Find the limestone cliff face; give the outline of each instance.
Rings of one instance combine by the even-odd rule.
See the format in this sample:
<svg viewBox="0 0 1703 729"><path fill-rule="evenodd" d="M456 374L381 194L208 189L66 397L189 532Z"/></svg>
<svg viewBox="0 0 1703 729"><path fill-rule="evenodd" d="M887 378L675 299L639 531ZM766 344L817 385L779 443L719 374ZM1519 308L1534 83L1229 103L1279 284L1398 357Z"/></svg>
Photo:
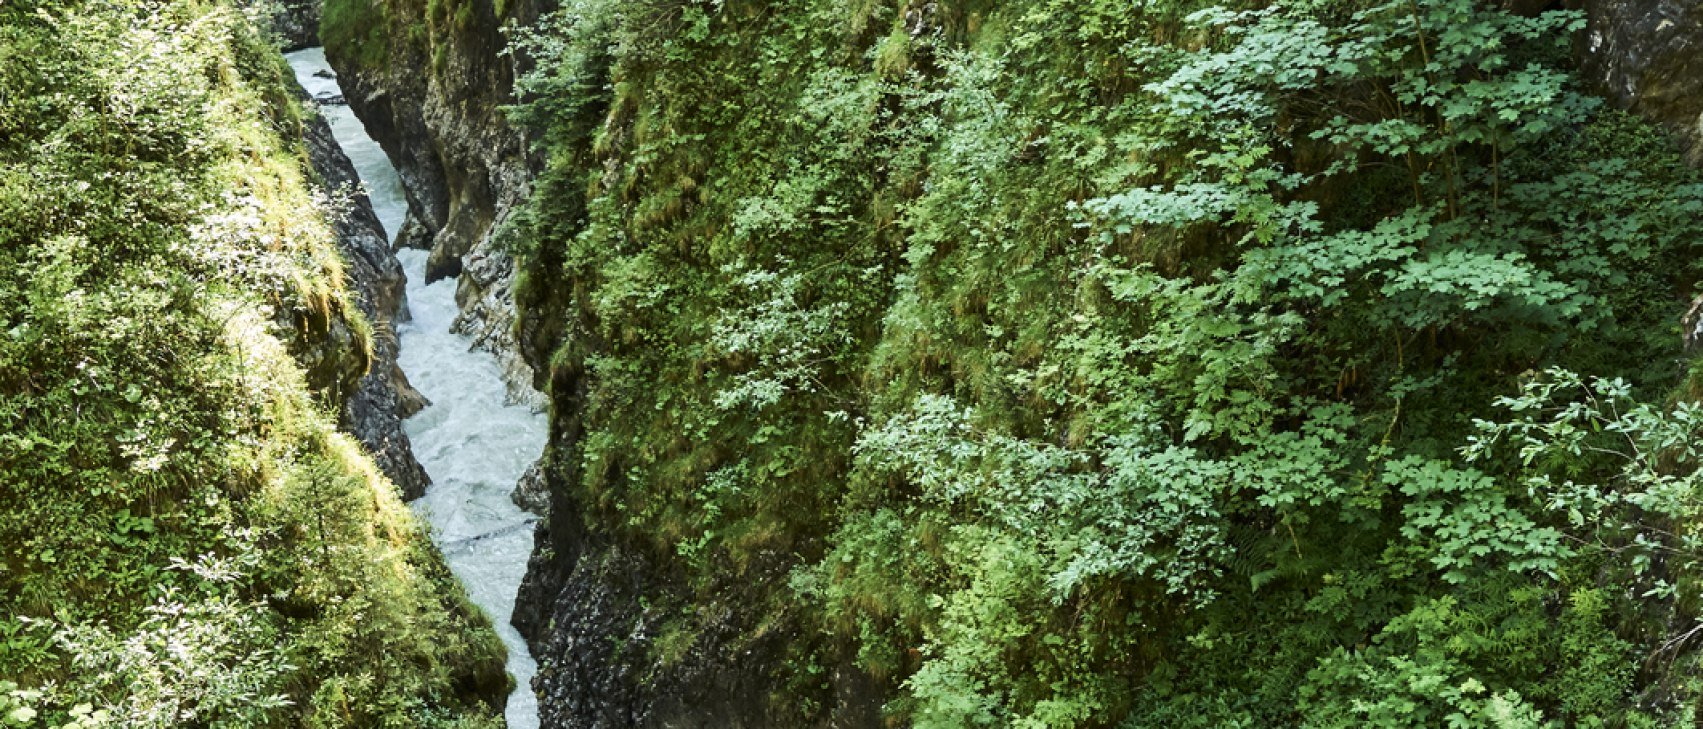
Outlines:
<svg viewBox="0 0 1703 729"><path fill-rule="evenodd" d="M1675 134L1692 164L1703 164L1703 5L1687 0L1589 0L1583 4L1589 18L1584 37L1584 73L1610 99L1633 112L1664 125Z"/></svg>
<svg viewBox="0 0 1703 729"><path fill-rule="evenodd" d="M498 356L508 380L511 400L541 408L544 399L533 387L531 369L517 353L514 335L513 264L497 237L510 210L528 194L528 182L536 168L523 135L505 121L500 106L511 102L518 61L503 54L505 26L530 23L553 4L551 0L510 0L500 9L488 0L460 4L454 12L423 2L372 3L367 0L330 0L324 22L327 57L337 71L348 102L397 167L408 196L409 214L397 244L430 250L428 280L458 276L457 299L464 310L455 327ZM331 24L352 24L361 31Z"/></svg>

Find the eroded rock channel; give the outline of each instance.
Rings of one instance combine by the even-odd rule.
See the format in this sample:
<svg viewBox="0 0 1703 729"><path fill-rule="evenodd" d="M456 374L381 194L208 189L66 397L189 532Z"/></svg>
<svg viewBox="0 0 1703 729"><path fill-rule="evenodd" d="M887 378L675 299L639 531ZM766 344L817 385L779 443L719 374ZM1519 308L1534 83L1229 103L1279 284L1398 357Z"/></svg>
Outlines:
<svg viewBox="0 0 1703 729"><path fill-rule="evenodd" d="M453 279L426 284L427 251L404 249L396 254L406 276L406 299L395 326L399 368L427 402L402 424L417 459L431 482L411 505L432 525L433 539L474 602L489 615L509 651L508 669L517 683L505 709L509 727L525 729L538 726L537 702L529 688L536 666L521 635L508 623L532 547L535 517L514 505L510 496L517 481L543 450L547 432L544 418L524 405L509 405L501 369L489 353L474 350L470 337L450 331L458 312ZM287 55L303 88L320 103L332 133L363 182L387 239L395 236L408 212L402 184L392 164L348 107L339 104L342 93L321 49L313 48Z"/></svg>

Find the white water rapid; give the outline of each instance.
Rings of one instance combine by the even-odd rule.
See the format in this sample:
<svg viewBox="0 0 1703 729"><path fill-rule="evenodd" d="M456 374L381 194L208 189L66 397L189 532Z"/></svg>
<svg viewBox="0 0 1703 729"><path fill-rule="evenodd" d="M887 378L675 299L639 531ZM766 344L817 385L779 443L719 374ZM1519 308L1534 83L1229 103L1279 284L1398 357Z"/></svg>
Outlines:
<svg viewBox="0 0 1703 729"><path fill-rule="evenodd" d="M475 604L488 614L508 649L508 670L518 683L505 708L510 729L537 729L537 701L529 686L537 667L522 638L508 622L533 544L534 517L512 504L510 494L521 474L541 454L547 433L545 419L524 406L505 406L505 389L497 364L487 353L472 351L470 340L449 330L457 314L453 279L424 286L426 251L404 250L397 252L408 278L407 295L412 320L397 326L401 366L412 384L433 403L403 424L418 459L433 480L425 496L411 504L431 525L433 538ZM401 184L391 163L347 106L326 104L322 109L337 139L367 187L374 208L389 235L394 236L407 212ZM321 99L341 93L320 48L287 54L298 79L309 94Z"/></svg>

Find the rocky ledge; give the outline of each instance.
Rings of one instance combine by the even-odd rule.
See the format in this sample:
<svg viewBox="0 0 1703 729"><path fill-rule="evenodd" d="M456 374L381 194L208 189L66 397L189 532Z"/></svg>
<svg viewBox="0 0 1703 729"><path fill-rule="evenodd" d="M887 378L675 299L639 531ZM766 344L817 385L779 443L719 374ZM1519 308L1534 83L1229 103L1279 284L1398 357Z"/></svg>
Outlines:
<svg viewBox="0 0 1703 729"><path fill-rule="evenodd" d="M1600 91L1621 106L1665 126L1678 138L1689 162L1703 165L1703 5L1690 0L1589 0L1583 4L1588 18L1583 41L1583 72L1600 86Z"/></svg>
<svg viewBox="0 0 1703 729"><path fill-rule="evenodd" d="M340 424L364 444L382 470L395 483L406 500L422 496L430 479L415 458L401 421L425 406L425 399L409 383L397 363L398 345L391 323L405 314L405 277L366 194L362 190L356 170L335 139L328 123L316 111L304 122L303 134L310 160L325 193L340 204L335 226L338 246L346 262L349 282L356 295L357 305L373 327L373 345L369 365L345 403ZM313 107L302 92L304 105Z"/></svg>

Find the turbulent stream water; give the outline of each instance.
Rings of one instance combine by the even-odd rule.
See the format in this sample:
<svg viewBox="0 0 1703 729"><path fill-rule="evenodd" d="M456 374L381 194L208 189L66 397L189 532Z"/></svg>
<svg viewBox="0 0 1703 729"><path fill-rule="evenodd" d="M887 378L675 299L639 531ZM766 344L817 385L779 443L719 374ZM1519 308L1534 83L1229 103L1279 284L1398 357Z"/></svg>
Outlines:
<svg viewBox="0 0 1703 729"><path fill-rule="evenodd" d="M533 542L534 517L512 504L510 494L521 473L541 454L547 434L544 418L522 406L505 406L505 389L497 363L486 352L472 351L470 339L449 330L458 312L452 279L424 286L426 251L404 250L397 252L408 278L407 294L411 320L396 327L400 342L400 364L412 384L433 403L404 424L417 457L433 480L425 496L411 504L432 526L433 538L470 596L491 618L509 653L507 668L518 682L505 711L510 728L533 729L539 726L536 700L529 687L536 667L520 634L508 623ZM389 235L394 236L407 212L401 182L387 157L346 105L324 105L323 113L366 186L374 208ZM311 95L321 99L341 93L319 48L287 54L300 83Z"/></svg>

